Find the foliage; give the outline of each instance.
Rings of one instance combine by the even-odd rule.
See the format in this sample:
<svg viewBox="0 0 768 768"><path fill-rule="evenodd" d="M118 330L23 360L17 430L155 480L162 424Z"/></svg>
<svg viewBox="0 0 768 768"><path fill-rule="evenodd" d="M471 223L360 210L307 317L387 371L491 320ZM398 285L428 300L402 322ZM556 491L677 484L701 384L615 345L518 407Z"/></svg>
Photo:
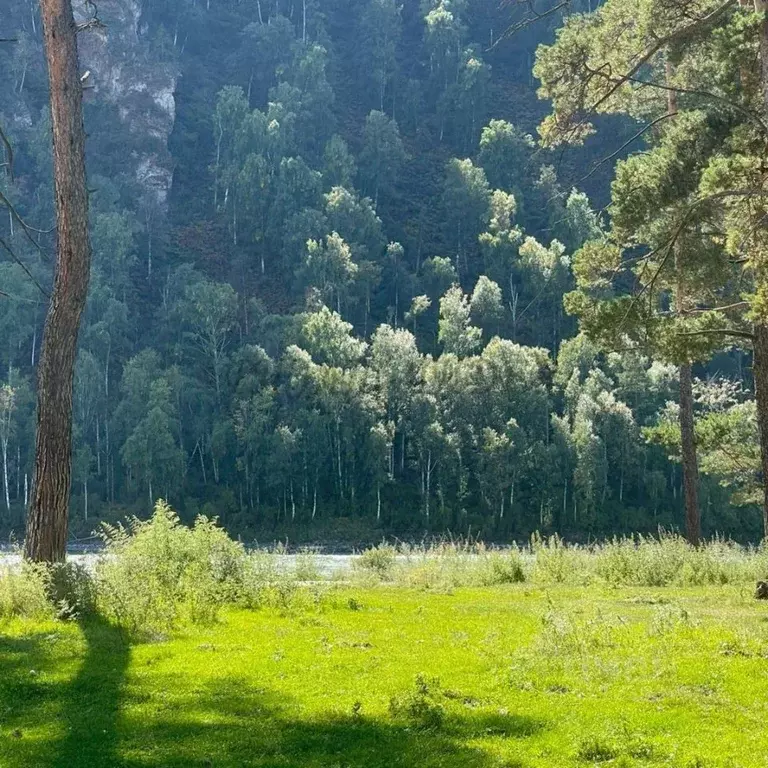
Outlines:
<svg viewBox="0 0 768 768"><path fill-rule="evenodd" d="M59 618L71 620L88 621L98 614L98 587L91 571L86 565L76 562L69 561L48 567L48 597L54 604Z"/></svg>
<svg viewBox="0 0 768 768"><path fill-rule="evenodd" d="M233 541L213 521L200 517L192 529L181 524L178 517L164 501L157 504L152 517L146 521L132 520L125 526L104 526L105 555L97 565L96 576L100 607L105 616L133 633L149 634L172 629L183 617L200 624L215 621L219 610L225 603L233 601L243 577L244 555L242 547Z"/></svg>
<svg viewBox="0 0 768 768"><path fill-rule="evenodd" d="M55 615L54 607L50 599L50 575L45 566L34 565L25 563L19 568L5 565L0 576L0 619L7 620L17 617L26 617L32 619L42 619L49 618Z"/></svg>
<svg viewBox="0 0 768 768"><path fill-rule="evenodd" d="M392 716L397 719L401 719L410 726L425 730L437 730L442 726L445 715L444 706L439 702L440 688L439 680L426 678L423 674L418 674L412 690L390 700L389 710Z"/></svg>
<svg viewBox="0 0 768 768"><path fill-rule="evenodd" d="M147 517L159 497L169 498L185 522L206 513L246 540L312 539L345 531L355 547L392 533L411 541L448 531L504 542L539 531L586 538L682 526L680 471L667 419L673 381L666 362L701 360L696 374L744 381L744 392L730 408L712 412L697 403L705 531L758 539L755 415L748 360L715 330L748 332L764 301L760 195L730 196L727 190L759 188L763 141L756 70L756 19L733 4L711 25L694 21L714 3L570 0L567 15L553 7L533 24L523 3L440 0L400 4L395 0L216 3L144 3L139 36L119 14L106 20L109 42L93 63L85 43L83 59L95 84L86 98L94 271L77 362L71 530L77 537L126 514ZM0 189L32 229L3 216L0 237L11 249L0 264L0 529L22 529L34 458L34 376L43 328L40 290L49 284L53 193L40 17L35 7L0 0L5 35L18 42L0 46L2 123L14 149L16 174L2 173ZM635 78L618 84L592 73L631 67L662 33L673 35L674 45L654 48ZM535 71L554 111L534 141L538 119L531 68L537 48ZM671 119L666 77L677 92L677 116ZM667 247L680 226L678 257ZM594 129L598 135L576 151L571 148ZM564 309L578 317L592 350Z"/></svg>
<svg viewBox="0 0 768 768"><path fill-rule="evenodd" d="M397 549L390 545L382 544L364 551L354 562L354 567L364 572L369 572L376 575L380 580L388 580L392 577L396 562L397 553Z"/></svg>

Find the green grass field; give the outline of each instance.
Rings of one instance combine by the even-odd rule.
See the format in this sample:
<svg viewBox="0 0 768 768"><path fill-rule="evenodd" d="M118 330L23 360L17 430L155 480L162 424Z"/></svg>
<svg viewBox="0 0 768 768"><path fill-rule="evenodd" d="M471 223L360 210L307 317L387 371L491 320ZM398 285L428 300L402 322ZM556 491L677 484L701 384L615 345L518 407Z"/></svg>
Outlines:
<svg viewBox="0 0 768 768"><path fill-rule="evenodd" d="M280 607L224 611L216 625L183 629L155 642L133 642L102 618L81 624L14 618L0 625L0 767L5 768L128 766L259 766L279 768L365 768L399 766L426 768L494 768L610 765L768 767L768 606L753 599L749 586L671 588L547 587L526 584L436 591L398 586L328 586L298 591Z"/></svg>

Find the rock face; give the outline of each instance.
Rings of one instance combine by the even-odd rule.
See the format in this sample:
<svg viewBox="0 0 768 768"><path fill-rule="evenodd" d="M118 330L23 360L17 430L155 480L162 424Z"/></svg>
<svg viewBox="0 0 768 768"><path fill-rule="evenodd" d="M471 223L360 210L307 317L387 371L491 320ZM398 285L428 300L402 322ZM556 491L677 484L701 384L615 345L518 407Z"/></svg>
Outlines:
<svg viewBox="0 0 768 768"><path fill-rule="evenodd" d="M99 0L97 5L99 25L95 24L79 35L80 61L85 78L86 100L99 100L115 106L120 120L137 139L130 149L132 166L135 170L136 180L145 193L144 205L161 211L165 209L172 180L172 158L167 144L175 121L175 104L174 93L179 73L177 64L152 55L149 44L140 38L141 3L137 0ZM87 1L75 0L74 9L77 22L83 24L93 18L94 6Z"/></svg>

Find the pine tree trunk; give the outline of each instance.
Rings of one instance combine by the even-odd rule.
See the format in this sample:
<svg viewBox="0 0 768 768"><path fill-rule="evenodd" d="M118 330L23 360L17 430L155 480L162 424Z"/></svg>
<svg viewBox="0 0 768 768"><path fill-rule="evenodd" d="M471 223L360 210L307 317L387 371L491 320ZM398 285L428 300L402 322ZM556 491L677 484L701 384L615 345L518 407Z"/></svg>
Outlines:
<svg viewBox="0 0 768 768"><path fill-rule="evenodd" d="M698 498L698 469L693 409L692 374L692 367L689 362L680 366L679 413L679 420L681 432L681 449L683 480L683 491L686 525L686 536L691 545L698 545L701 534L701 519ZM680 245L675 243L675 267L678 279L676 295L676 310L681 316L686 308L686 294L683 276L684 269L680 257ZM669 90L668 95L668 110L671 115L678 112L677 92ZM668 82L673 78L674 66L668 61L666 65L666 74Z"/></svg>
<svg viewBox="0 0 768 768"><path fill-rule="evenodd" d="M760 59L760 76L761 94L763 98L764 107L764 111L768 113L768 0L754 0L755 12L765 14L760 29L759 53Z"/></svg>
<svg viewBox="0 0 768 768"><path fill-rule="evenodd" d="M50 87L55 201L57 220L57 252L54 285L45 325L38 374L38 406L34 485L28 518L25 556L32 561L57 562L65 560L69 501L71 482L72 394L75 357L81 316L86 300L90 271L91 252L88 231L88 202L85 161L85 137L82 106L82 88L78 72L77 33L70 0L40 0Z"/></svg>
<svg viewBox="0 0 768 768"><path fill-rule="evenodd" d="M681 447L686 524L686 536L689 542L694 545L698 545L701 535L701 527L700 510L698 500L698 469L694 425L692 381L692 371L690 363L680 366L680 412L679 417L681 433Z"/></svg>
<svg viewBox="0 0 768 768"><path fill-rule="evenodd" d="M764 491L763 514L764 534L768 539L768 323L758 323L754 329L754 358L753 369L757 410L757 415L760 438L762 477Z"/></svg>
<svg viewBox="0 0 768 768"><path fill-rule="evenodd" d="M764 536L768 539L768 323L764 321L754 325L754 352L753 369L761 454L762 482L764 491L763 512ZM755 10L764 14L760 32L760 82L763 99L763 113L768 116L768 0L755 0Z"/></svg>

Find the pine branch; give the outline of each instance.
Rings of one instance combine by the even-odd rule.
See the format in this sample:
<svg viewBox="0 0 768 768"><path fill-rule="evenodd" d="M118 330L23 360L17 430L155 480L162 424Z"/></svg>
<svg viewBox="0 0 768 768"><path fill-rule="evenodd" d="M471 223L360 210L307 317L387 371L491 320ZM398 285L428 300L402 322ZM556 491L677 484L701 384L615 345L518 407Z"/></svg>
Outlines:
<svg viewBox="0 0 768 768"><path fill-rule="evenodd" d="M53 233L56 227L46 230L38 229L28 224L18 212L15 207L4 194L0 191L0 204L6 207L9 211L12 217L19 225L32 245L36 248L44 259L48 260L49 256L33 236L33 233L39 235L47 235Z"/></svg>
<svg viewBox="0 0 768 768"><path fill-rule="evenodd" d="M727 458L731 460L736 468L744 473L756 475L758 471L753 468L744 465L738 457L730 451L724 447L724 445L721 441L716 447L710 450L721 451Z"/></svg>
<svg viewBox="0 0 768 768"><path fill-rule="evenodd" d="M674 116L677 113L667 113L657 118L646 125L639 131L626 141L616 150L609 155L604 157L596 163L588 173L576 181L575 184L579 184L592 176L601 166L617 157L625 149L650 129L662 121Z"/></svg>
<svg viewBox="0 0 768 768"><path fill-rule="evenodd" d="M685 310L681 313L685 315L694 314L702 314L710 312L726 312L738 309L746 308L750 305L745 301L740 301L725 306L706 308L694 308L689 310Z"/></svg>
<svg viewBox="0 0 768 768"><path fill-rule="evenodd" d="M3 298L14 301L17 301L38 305L42 302L36 300L25 297L10 294L0 289L0 297Z"/></svg>
<svg viewBox="0 0 768 768"><path fill-rule="evenodd" d="M588 70L594 74L605 77L609 82L628 82L668 92L697 96L710 99L739 112L758 124L764 132L768 134L768 127L759 114L737 103L709 91L682 87L642 79L632 76L627 76L622 80L623 76L617 79L603 74L598 70Z"/></svg>
<svg viewBox="0 0 768 768"><path fill-rule="evenodd" d="M754 340L754 334L747 331L725 328L727 329L703 329L695 331L681 332L674 335L681 337L691 337L709 335L717 335L730 336L752 340Z"/></svg>
<svg viewBox="0 0 768 768"><path fill-rule="evenodd" d="M642 53L628 72L615 78L610 76L606 77L614 84L589 107L584 110L586 115L565 132L565 136L573 136L586 124L588 115L592 115L598 113L599 108L624 85L637 75L642 69L656 54L667 46L685 37L714 22L731 7L735 5L738 0L726 0L722 4L705 16L695 19L689 24L657 39L653 44ZM610 73L610 63L606 62L597 69L588 68L589 77L584 85L583 91L594 76L603 75L601 71L607 68Z"/></svg>
<svg viewBox="0 0 768 768"><path fill-rule="evenodd" d="M532 25L569 7L572 0L562 0L550 9L540 12L536 12L534 0L506 0L502 3L502 7L508 6L514 4L515 7L526 7L528 15L524 17L521 21L510 25L492 45L485 50L490 51L496 48L498 44L507 39L516 33Z"/></svg>
<svg viewBox="0 0 768 768"><path fill-rule="evenodd" d="M690 24L674 31L660 38L643 53L629 72L619 77L608 91L596 101L588 111L592 113L597 112L598 108L606 101L623 85L630 81L650 60L654 55L670 44L695 32L700 28L716 21L718 17L731 7L735 5L737 0L727 0L708 14L695 20Z"/></svg>
<svg viewBox="0 0 768 768"><path fill-rule="evenodd" d="M658 268L649 282L643 285L639 293L633 299L619 327L624 325L639 299L654 286L663 269L666 265L675 244L682 234L687 222L696 209L709 202L730 197L768 197L768 191L758 188L726 190L703 197L693 202L683 216L671 237L668 241L648 254L645 267L652 256L664 249L665 253Z"/></svg>

